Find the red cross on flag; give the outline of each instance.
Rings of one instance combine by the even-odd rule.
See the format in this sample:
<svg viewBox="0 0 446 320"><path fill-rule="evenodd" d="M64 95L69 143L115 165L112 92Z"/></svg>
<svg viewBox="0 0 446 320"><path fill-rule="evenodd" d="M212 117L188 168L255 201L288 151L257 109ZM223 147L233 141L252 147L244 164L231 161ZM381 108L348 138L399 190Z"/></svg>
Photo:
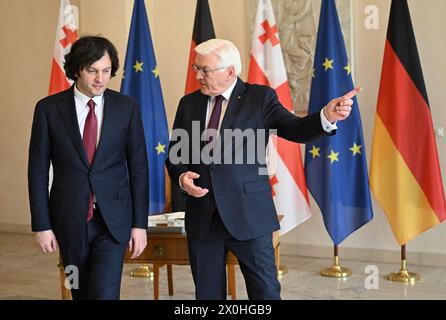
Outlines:
<svg viewBox="0 0 446 320"><path fill-rule="evenodd" d="M269 166L270 182L273 189L272 193L277 213L284 216L282 220L280 234L284 234L311 217L308 194L302 161L300 145L280 138L270 139L269 148ZM259 0L254 28L248 77L248 82L270 86L275 90L280 101L289 111L293 112L291 95L279 39L278 32L270 0ZM271 159L275 159L275 163L271 166Z"/></svg>
<svg viewBox="0 0 446 320"><path fill-rule="evenodd" d="M69 88L72 82L65 75L63 66L64 62L64 56L68 53L71 48L72 43L76 41L78 37L77 30L78 29L77 22L77 17L74 6L71 6L69 0L60 0L60 8L56 33L56 36L54 52L52 60L50 81L49 90L50 95L60 92Z"/></svg>

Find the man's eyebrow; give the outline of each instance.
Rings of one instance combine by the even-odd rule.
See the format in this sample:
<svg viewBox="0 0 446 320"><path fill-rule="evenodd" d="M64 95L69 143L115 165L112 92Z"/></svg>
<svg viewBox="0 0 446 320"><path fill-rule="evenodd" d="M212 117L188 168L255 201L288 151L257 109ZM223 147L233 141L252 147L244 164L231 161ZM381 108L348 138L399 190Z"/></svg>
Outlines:
<svg viewBox="0 0 446 320"><path fill-rule="evenodd" d="M111 66L103 68L103 69L96 68L91 66L87 67L86 69L98 70L102 70L111 69L112 67Z"/></svg>

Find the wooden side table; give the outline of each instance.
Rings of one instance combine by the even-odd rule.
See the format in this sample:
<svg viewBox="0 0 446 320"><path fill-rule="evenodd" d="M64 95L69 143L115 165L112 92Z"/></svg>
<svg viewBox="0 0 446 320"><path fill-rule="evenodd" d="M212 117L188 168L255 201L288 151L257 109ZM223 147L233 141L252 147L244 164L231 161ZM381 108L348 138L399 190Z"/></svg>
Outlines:
<svg viewBox="0 0 446 320"><path fill-rule="evenodd" d="M125 256L124 263L139 264L152 264L154 275L154 300L159 300L159 269L166 264L167 267L168 283L168 289L169 295L173 295L173 284L172 265L189 265L189 256L186 234L172 234L168 233L164 234L160 233L156 234L148 233L148 243L142 254L138 257L134 259L130 259L131 253L127 251ZM238 263L236 257L230 252L228 252L227 260L228 292L232 299L236 300L236 290L235 267ZM62 264L59 262L62 299L67 301L71 296L70 291L64 287L65 276ZM277 231L273 235L273 243L275 251L276 265L278 269L279 266L279 237Z"/></svg>
<svg viewBox="0 0 446 320"><path fill-rule="evenodd" d="M159 270L162 266L167 265L168 285L169 295L173 295L172 265L189 265L189 256L186 234L152 234L154 233L148 235L148 244L142 254L138 257L132 260L130 258L130 253L126 253L125 259L125 263L148 264L153 264L154 280L154 300L158 300L159 296ZM231 295L232 299L236 299L235 272L235 265L239 264L233 253L228 253L227 261L228 275L228 293Z"/></svg>

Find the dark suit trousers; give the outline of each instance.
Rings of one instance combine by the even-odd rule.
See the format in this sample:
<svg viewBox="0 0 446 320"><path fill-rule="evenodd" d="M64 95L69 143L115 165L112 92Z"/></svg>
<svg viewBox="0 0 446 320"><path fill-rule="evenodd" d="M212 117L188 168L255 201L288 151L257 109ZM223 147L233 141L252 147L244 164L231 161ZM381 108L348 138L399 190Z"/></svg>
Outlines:
<svg viewBox="0 0 446 320"><path fill-rule="evenodd" d="M99 209L95 209L93 217L87 224L87 235L84 243L80 243L78 247L72 246L67 250L61 249L62 260L66 268L67 265L76 266L79 274L78 283L78 289L73 287L71 290L73 300L118 300L120 296L120 291L123 263L127 243L121 244L117 243L108 230L102 217Z"/></svg>
<svg viewBox="0 0 446 320"><path fill-rule="evenodd" d="M277 275L272 237L271 233L252 239L245 241L239 241L230 235L220 217L218 211L214 211L210 228L206 239L200 240L188 238L190 262L192 272L196 290L195 293L197 300L225 300L227 291L226 286L226 258L229 249L237 258L245 280L248 296L252 300L276 300L280 299L280 284L277 279Z"/></svg>

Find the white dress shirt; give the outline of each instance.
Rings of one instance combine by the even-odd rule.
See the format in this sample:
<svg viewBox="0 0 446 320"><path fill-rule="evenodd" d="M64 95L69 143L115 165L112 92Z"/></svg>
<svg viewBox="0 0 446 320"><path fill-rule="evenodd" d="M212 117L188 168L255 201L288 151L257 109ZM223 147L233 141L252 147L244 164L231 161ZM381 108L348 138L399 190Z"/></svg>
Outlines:
<svg viewBox="0 0 446 320"><path fill-rule="evenodd" d="M222 103L222 109L219 122L218 129L217 128L218 131L220 127L226 111L232 92L237 82L237 78L236 78L232 85L225 91L221 94L224 98L223 102ZM217 96L209 96L207 105L206 118L206 129L212 113L212 111L215 105L215 97Z"/></svg>
<svg viewBox="0 0 446 320"><path fill-rule="evenodd" d="M77 118L80 132L81 138L83 138L83 133L86 120L88 114L90 109L87 104L89 101L91 99L95 102L95 109L94 109L97 120L97 125L98 123L97 129L98 129L96 146L98 145L102 126L104 105L104 99L103 94L99 96L95 96L92 98L89 97L79 91L75 84L74 89L74 95L76 111ZM94 202L96 202L96 198L94 194Z"/></svg>

